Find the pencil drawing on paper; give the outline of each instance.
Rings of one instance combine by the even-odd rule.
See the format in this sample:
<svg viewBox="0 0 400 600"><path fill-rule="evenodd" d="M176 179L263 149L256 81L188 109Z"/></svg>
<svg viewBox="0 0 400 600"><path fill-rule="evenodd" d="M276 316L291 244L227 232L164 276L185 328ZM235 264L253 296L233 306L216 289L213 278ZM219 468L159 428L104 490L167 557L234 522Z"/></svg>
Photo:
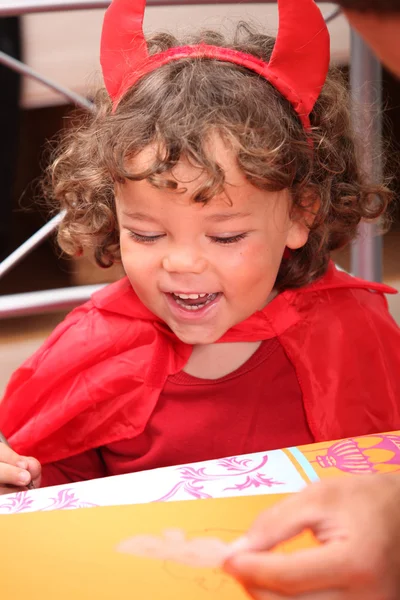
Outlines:
<svg viewBox="0 0 400 600"><path fill-rule="evenodd" d="M231 584L231 579L221 569L222 565L232 552L232 541L226 542L223 538L229 538L233 540L240 536L243 532L224 529L205 529L187 534L182 529L172 529L164 531L161 535L142 534L121 541L116 548L118 552L130 554L134 556L162 561L162 569L174 579L189 580L206 592L215 592L220 591L222 587Z"/></svg>

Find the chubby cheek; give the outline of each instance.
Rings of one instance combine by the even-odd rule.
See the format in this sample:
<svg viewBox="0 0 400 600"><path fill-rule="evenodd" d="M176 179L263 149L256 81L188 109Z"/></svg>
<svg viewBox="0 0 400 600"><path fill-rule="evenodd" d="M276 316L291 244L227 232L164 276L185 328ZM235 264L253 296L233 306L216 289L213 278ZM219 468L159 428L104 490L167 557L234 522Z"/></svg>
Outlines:
<svg viewBox="0 0 400 600"><path fill-rule="evenodd" d="M274 285L281 261L284 248L273 251L261 242L254 242L251 244L243 245L241 249L225 263L223 270L227 291L230 289L240 296L249 294L254 296L257 292L268 296Z"/></svg>
<svg viewBox="0 0 400 600"><path fill-rule="evenodd" d="M133 245L132 240L124 241L121 238L121 243L120 243L122 263L126 274L130 280L135 290L148 287L155 279L150 276L152 272L156 269L156 265L154 259L149 252L146 252L147 248L143 248L138 244ZM146 283L145 287L142 283Z"/></svg>

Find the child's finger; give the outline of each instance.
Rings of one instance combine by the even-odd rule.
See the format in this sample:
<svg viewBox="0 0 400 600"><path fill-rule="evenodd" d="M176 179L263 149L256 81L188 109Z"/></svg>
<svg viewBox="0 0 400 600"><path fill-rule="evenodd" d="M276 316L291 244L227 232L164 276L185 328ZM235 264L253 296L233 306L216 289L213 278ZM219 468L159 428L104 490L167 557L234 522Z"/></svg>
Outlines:
<svg viewBox="0 0 400 600"><path fill-rule="evenodd" d="M28 469L31 475L32 481L34 483L35 487L39 487L40 485L41 473L42 468L40 462L36 459L32 457L28 457L27 462L28 460Z"/></svg>
<svg viewBox="0 0 400 600"><path fill-rule="evenodd" d="M18 466L23 469L28 469L28 460L26 457L22 456L17 453L4 443L0 443L0 463L6 463L10 465Z"/></svg>
<svg viewBox="0 0 400 600"><path fill-rule="evenodd" d="M3 484L17 486L19 487L28 485L31 481L32 477L29 471L25 469L22 469L12 465L4 463L0 463L0 484Z"/></svg>
<svg viewBox="0 0 400 600"><path fill-rule="evenodd" d="M41 466L40 462L36 459L32 457L28 457L27 460L28 465L28 469L31 474L33 479L36 479L41 473Z"/></svg>

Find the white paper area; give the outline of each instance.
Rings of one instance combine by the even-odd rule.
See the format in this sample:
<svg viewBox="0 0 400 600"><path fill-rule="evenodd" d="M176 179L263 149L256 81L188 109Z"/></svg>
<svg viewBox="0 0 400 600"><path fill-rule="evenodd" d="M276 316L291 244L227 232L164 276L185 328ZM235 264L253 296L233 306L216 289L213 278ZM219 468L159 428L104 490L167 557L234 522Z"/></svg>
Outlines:
<svg viewBox="0 0 400 600"><path fill-rule="evenodd" d="M290 493L302 490L308 484L282 449L270 451L170 467L58 486L0 496L0 514L80 508L85 507L139 504L157 501L177 501L204 498L220 498L224 497Z"/></svg>

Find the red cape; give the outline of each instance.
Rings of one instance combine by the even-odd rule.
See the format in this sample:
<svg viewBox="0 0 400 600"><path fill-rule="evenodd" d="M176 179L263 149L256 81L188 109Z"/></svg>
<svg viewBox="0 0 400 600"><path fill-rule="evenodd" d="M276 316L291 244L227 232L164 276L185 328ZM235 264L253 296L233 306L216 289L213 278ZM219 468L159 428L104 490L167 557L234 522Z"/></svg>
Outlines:
<svg viewBox="0 0 400 600"><path fill-rule="evenodd" d="M0 407L0 427L19 453L37 457L43 464L55 461L120 440L134 437L143 431L169 375L181 371L191 354L191 347L183 343L156 317L143 306L126 278L96 293L89 302L76 309L59 325L40 349L14 373ZM339 271L331 264L326 275L316 283L298 290L289 290L280 294L264 309L230 330L220 341L255 341L278 337L297 373L309 425L315 439L321 441L400 429L400 331L388 312L384 293L393 293L392 288L359 280Z"/></svg>

